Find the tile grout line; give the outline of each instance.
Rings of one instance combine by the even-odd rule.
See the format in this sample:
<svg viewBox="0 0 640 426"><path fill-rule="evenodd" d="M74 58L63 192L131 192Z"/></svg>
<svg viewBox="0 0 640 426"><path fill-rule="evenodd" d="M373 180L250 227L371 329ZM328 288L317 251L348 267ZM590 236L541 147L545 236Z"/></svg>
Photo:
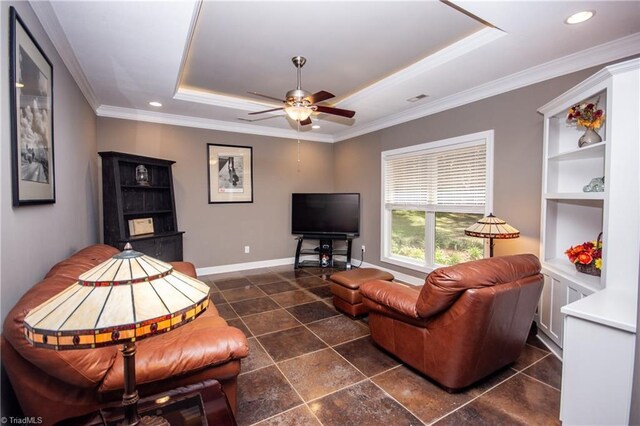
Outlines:
<svg viewBox="0 0 640 426"><path fill-rule="evenodd" d="M307 406L304 402L300 404L288 409L273 415L257 422L251 424L248 426L254 426L262 422L264 422L273 419L278 416L287 413L296 409L303 406Z"/></svg>
<svg viewBox="0 0 640 426"><path fill-rule="evenodd" d="M370 380L369 378L365 376L364 379L362 379L358 381L348 385L346 385L342 387L320 396L309 400L307 403L311 403L327 397L334 394L349 388L353 386L355 386Z"/></svg>
<svg viewBox="0 0 640 426"><path fill-rule="evenodd" d="M332 394L357 385L366 381L369 381L373 385L379 389L386 395L404 409L411 414L424 425L425 423L415 414L374 382L372 378L391 370L400 367L401 364L393 367L383 372L380 372L370 377L368 376L356 366L343 356L332 346L313 331L307 327L307 329L323 342L328 345L331 350L361 374L365 377L365 379L351 384L309 401L310 402L326 397ZM336 346L366 337L366 336L362 336L355 339L339 343L334 346ZM304 324L305 328L306 324Z"/></svg>
<svg viewBox="0 0 640 426"><path fill-rule="evenodd" d="M320 340L327 345L329 349L330 349L337 355L341 358L351 366L358 372L364 376L366 378L368 378L368 376L354 365L348 360L338 352L329 344L318 335L310 329L305 325L308 331L309 331ZM329 317L332 318L334 317ZM361 336L364 337L366 336Z"/></svg>
<svg viewBox="0 0 640 426"><path fill-rule="evenodd" d="M473 402L486 394L497 387L508 381L522 373L510 367L516 373L512 375L503 380L479 394L465 403L456 408L440 417L434 420L433 422L429 423L431 425L441 420L459 410Z"/></svg>
<svg viewBox="0 0 640 426"><path fill-rule="evenodd" d="M551 389L561 392L561 389L556 388L556 387L541 380L529 375L524 372L520 372L520 374L540 383L551 388Z"/></svg>
<svg viewBox="0 0 640 426"><path fill-rule="evenodd" d="M280 367L277 362L274 361L274 365L290 386L298 396L303 403L311 413L316 420L322 425L322 423L315 413L308 404L308 403L303 397L298 390L284 373ZM266 350L263 346L263 348L266 353ZM267 354L270 356L268 353Z"/></svg>
<svg viewBox="0 0 640 426"><path fill-rule="evenodd" d="M302 323L302 326L319 339L323 343L328 347L319 350L303 354L296 357L280 361L281 362L287 362L297 358L317 353L326 349L329 349L364 377L364 379L350 384L308 401L303 400L316 419L320 421L312 410L308 407L308 403L310 403L346 389L364 382L369 381L386 395L411 414L423 424L425 424L418 416L402 404L381 388L371 379L374 377L396 368L398 368L403 364L400 364L382 372L380 372L370 377L367 376L364 372L359 369L347 359L334 349L335 348L323 339L311 329L307 325L333 318L340 315L339 311L337 315L336 315L307 323ZM283 375L287 381L294 389L299 396L301 396L295 387L288 379L276 362L275 364L278 369ZM335 345L336 346L343 344L369 336L370 336L370 332L366 336L362 336L343 342L341 342ZM281 306L278 302L272 299L277 304ZM261 345L261 346L266 353L266 349ZM282 413L271 416L274 417ZM272 357L267 353L270 358Z"/></svg>
<svg viewBox="0 0 640 426"><path fill-rule="evenodd" d="M261 337L284 331L291 330L291 329L299 327L303 325L301 322L300 324L274 331L271 331L257 335L253 333L253 337ZM298 320L294 318L296 321ZM250 327L249 330L251 330Z"/></svg>
<svg viewBox="0 0 640 426"><path fill-rule="evenodd" d="M340 346L345 344L353 342L357 340L365 338L370 336L370 331L367 335L361 336L341 342L331 346L332 347ZM332 318L334 317L329 317Z"/></svg>
<svg viewBox="0 0 640 426"><path fill-rule="evenodd" d="M522 372L527 369L537 364L549 356L552 353L548 353L546 354L537 360L527 365L521 369L519 370L512 367L510 367L519 372Z"/></svg>
<svg viewBox="0 0 640 426"><path fill-rule="evenodd" d="M227 304L231 305L231 303L237 303L261 298L268 297L274 302L279 305L281 309L285 309L310 303L323 302L324 304L324 299L319 297L311 292L311 295L317 300L309 302L309 301L284 307L284 306L279 304L277 301L272 299L272 295L266 294L266 292L264 296L255 297L229 302L225 295L224 295L222 291L218 291L225 300ZM277 309L269 309L264 311L253 314L245 315L246 317L250 316L259 315L267 312L271 312ZM297 290L286 291L288 292L299 291L303 291L308 290L304 288L300 288ZM273 293L276 294L281 294L287 292L281 292L279 293ZM316 286L311 288L317 288ZM233 290L232 288L228 290Z"/></svg>
<svg viewBox="0 0 640 426"><path fill-rule="evenodd" d="M284 373L278 364L271 356L259 341L261 347L274 362L274 364L280 373L285 379L289 385L296 393L308 410L312 415L319 423L321 425L323 424L308 404L308 403L302 396L298 390ZM307 327L303 324L281 305L277 301L272 299L269 294L270 299L279 306L283 309L296 320L302 324L305 328ZM290 359L281 361L282 362L288 361L297 357L295 357ZM317 351L311 352L314 353L326 349L324 348ZM303 354L298 357L300 357L308 354ZM257 337L255 341L258 341ZM282 414L281 412L277 415Z"/></svg>
<svg viewBox="0 0 640 426"><path fill-rule="evenodd" d="M371 379L372 379L386 373L403 366L403 364L398 364L398 365L391 367L388 369L375 374L368 378Z"/></svg>
<svg viewBox="0 0 640 426"><path fill-rule="evenodd" d="M532 348L536 349L538 351L543 352L547 354L551 354L553 353L547 350L543 349L542 349L536 346L532 345L527 342L525 342L525 345L530 346Z"/></svg>
<svg viewBox="0 0 640 426"><path fill-rule="evenodd" d="M415 413L399 401L389 393L376 383L372 380L370 380L373 385L375 386L386 395L391 399L394 401L408 412L414 416L422 425L426 425L426 422L425 422Z"/></svg>
<svg viewBox="0 0 640 426"><path fill-rule="evenodd" d="M278 364L259 341L256 338L256 341L260 346L265 353L271 360L273 363L272 365L276 368L289 385L294 391L302 402L307 408L318 421L321 425L322 424L315 414L310 408L307 404L305 400L281 369ZM271 417L277 416L288 410L286 410L275 414ZM258 423L267 419L263 419L255 423ZM257 371L256 369L252 371Z"/></svg>
<svg viewBox="0 0 640 426"><path fill-rule="evenodd" d="M305 400L281 369L277 362L275 361L260 342L256 339L265 352L274 363L275 366L285 379L298 395L312 414L318 421L321 425L323 424L308 404L318 399L326 397L332 394L370 379L365 374L352 364L340 354L330 345L323 339L311 330L307 325L308 324L301 323L304 328L318 338L323 343L328 346L324 348L281 361L280 362L286 362L322 351L328 348L350 365L365 378L364 379L333 391L314 399L307 401ZM335 317L333 316L316 321L309 323L309 324ZM272 299L277 305L283 307L277 301ZM294 318L299 321L295 316Z"/></svg>

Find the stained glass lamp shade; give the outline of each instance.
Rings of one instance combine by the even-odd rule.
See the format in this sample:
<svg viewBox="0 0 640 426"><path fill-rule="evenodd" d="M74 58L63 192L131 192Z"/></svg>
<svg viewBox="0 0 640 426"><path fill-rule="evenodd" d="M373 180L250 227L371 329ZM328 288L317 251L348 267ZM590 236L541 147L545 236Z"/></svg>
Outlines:
<svg viewBox="0 0 640 426"><path fill-rule="evenodd" d="M493 248L494 244L493 239L511 239L520 237L520 232L515 228L506 223L504 220L497 217L490 213L489 215L481 219L469 227L464 231L465 235L483 238L488 238L490 241L490 257L493 257Z"/></svg>
<svg viewBox="0 0 640 426"><path fill-rule="evenodd" d="M25 336L32 345L56 350L79 349L90 349L109 345L124 344L122 351L125 358L125 393L123 399L127 424L135 424L139 421L136 404L138 397L135 388L135 341L170 331L195 319L207 309L209 302L209 287L200 281L177 271L169 264L135 251L127 244L124 251L81 275L77 282L29 312L24 321ZM135 413L131 412L131 405Z"/></svg>

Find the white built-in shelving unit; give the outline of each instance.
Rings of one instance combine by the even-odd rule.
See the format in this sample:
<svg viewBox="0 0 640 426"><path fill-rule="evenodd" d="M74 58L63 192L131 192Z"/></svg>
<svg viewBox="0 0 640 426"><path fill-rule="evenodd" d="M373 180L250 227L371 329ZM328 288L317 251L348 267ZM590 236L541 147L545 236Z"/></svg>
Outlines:
<svg viewBox="0 0 640 426"><path fill-rule="evenodd" d="M544 137L541 227L541 260L545 283L538 310L537 321L543 338L563 356L563 372L561 419L566 424L627 424L629 417L637 313L638 263L640 252L640 60L636 59L607 67L539 109L544 116ZM584 130L568 124L566 118L569 107L577 103L596 102L605 112L605 125L598 130L603 142L579 148L578 141ZM600 277L577 272L564 253L568 248L597 238L603 232L603 269ZM605 192L583 192L583 187L594 178L603 176L605 180Z"/></svg>
<svg viewBox="0 0 640 426"><path fill-rule="evenodd" d="M609 93L604 81L588 90L563 95L539 110L545 115L543 167L543 180L541 238L541 257L545 282L538 313L538 327L551 342L556 352L561 353L564 323L560 308L604 288L603 278L577 272L564 253L568 248L596 238L603 229L607 192L583 192L583 188L592 178L605 176L605 187L608 162L607 121L599 131L604 141L580 148L577 141L584 131L568 123L566 118L569 107L580 102L598 102L598 106L608 113Z"/></svg>

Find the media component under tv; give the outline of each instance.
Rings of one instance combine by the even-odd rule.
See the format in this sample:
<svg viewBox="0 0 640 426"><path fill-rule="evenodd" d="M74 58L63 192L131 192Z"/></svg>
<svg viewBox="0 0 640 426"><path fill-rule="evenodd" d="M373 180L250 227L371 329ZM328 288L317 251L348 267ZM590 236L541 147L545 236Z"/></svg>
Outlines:
<svg viewBox="0 0 640 426"><path fill-rule="evenodd" d="M292 193L292 234L326 236L359 236L360 212L360 193Z"/></svg>

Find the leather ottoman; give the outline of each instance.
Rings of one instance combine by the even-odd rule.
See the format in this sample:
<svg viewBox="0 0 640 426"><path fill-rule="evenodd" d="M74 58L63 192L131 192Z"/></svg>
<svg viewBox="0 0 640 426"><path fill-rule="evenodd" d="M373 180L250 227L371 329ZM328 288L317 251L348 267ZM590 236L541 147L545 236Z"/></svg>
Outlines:
<svg viewBox="0 0 640 426"><path fill-rule="evenodd" d="M374 280L380 280L391 281L395 278L393 275L375 268L358 268L333 274L330 276L331 284L330 289L333 295L333 302L336 309L352 317L368 313L368 309L364 306L362 298L359 291L360 286L365 283Z"/></svg>

